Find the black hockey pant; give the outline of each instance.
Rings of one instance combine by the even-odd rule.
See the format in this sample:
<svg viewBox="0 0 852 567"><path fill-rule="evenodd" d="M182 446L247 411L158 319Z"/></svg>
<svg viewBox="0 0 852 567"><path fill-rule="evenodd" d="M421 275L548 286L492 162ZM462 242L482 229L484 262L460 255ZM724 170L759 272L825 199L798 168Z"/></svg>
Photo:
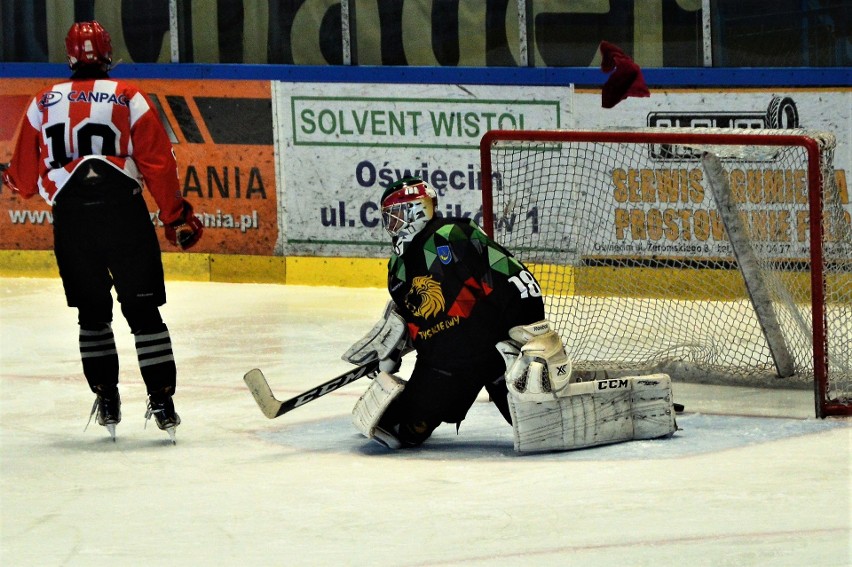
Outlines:
<svg viewBox="0 0 852 567"><path fill-rule="evenodd" d="M511 424L508 402L508 391L503 374L504 368L502 364L487 364L476 368L449 370L435 368L417 361L403 392L389 405L378 426L394 434L406 448L421 445L442 422L455 423L458 429L483 388L487 391L491 400L507 422Z"/></svg>
<svg viewBox="0 0 852 567"><path fill-rule="evenodd" d="M84 373L92 392L110 394L118 385L119 361L111 325L113 317L113 301L111 289L114 285L121 310L134 336L140 370L149 394L173 394L176 386L176 369L168 330L161 318L159 308L166 300L160 250L155 230L139 187L124 175L118 174L96 185L79 184L74 178L62 189L53 207L54 249L68 305L78 309L79 343Z"/></svg>

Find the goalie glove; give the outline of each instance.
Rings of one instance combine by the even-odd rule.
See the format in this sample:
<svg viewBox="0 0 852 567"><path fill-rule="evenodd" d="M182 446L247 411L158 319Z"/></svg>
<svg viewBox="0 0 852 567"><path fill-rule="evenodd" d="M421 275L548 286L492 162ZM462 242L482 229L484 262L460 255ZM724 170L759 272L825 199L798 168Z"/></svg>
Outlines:
<svg viewBox="0 0 852 567"><path fill-rule="evenodd" d="M565 351L560 337L551 327L547 319L529 325L512 327L509 332L511 340L498 343L497 347L506 361L507 371L505 377L509 391L516 398L531 401L543 401L554 400L571 380L571 363Z"/></svg>
<svg viewBox="0 0 852 567"><path fill-rule="evenodd" d="M386 306L381 318L365 336L354 344L343 354L342 359L353 364L360 365L375 359L380 360L380 370L392 374L400 367L402 357L412 350L404 319L396 311L394 301L389 301Z"/></svg>
<svg viewBox="0 0 852 567"><path fill-rule="evenodd" d="M403 355L408 351L404 351L405 346L400 346L389 353L387 357L383 358L379 361L379 367L380 371L390 374L395 374L400 369Z"/></svg>
<svg viewBox="0 0 852 567"><path fill-rule="evenodd" d="M168 241L173 245L178 247L183 250L189 249L196 244L201 237L203 232L203 224L194 214L193 208L188 201L184 201L183 205L182 218L165 226L165 235Z"/></svg>

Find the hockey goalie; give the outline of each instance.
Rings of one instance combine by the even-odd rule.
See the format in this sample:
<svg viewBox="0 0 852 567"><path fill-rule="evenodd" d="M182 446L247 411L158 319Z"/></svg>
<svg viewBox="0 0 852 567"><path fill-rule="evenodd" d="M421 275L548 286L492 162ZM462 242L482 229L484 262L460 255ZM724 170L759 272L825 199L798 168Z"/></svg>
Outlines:
<svg viewBox="0 0 852 567"><path fill-rule="evenodd" d="M513 429L515 449L518 453L566 450L625 441L672 436L676 428L669 376L659 375L578 382L560 337L545 318L541 288L526 267L469 220L437 217L437 193L419 178L405 178L387 188L381 199L383 225L392 238L393 252L388 265L388 287L391 297L378 324L343 355L344 360L360 365L378 359L380 371L353 408L353 424L364 436L393 449L420 446L441 423L456 424L457 431L482 389ZM403 355L416 351L415 365L407 381L397 375Z"/></svg>

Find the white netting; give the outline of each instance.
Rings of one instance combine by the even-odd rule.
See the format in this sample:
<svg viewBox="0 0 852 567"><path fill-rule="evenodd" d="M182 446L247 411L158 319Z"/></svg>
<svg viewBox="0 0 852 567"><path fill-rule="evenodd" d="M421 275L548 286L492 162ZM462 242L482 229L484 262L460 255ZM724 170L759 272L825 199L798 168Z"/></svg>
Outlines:
<svg viewBox="0 0 852 567"><path fill-rule="evenodd" d="M493 230L496 238L530 265L546 291L547 312L562 334L576 369L602 368L651 371L662 368L688 374L690 379L778 385L813 384L815 374L811 266L822 255L824 300L816 306L825 323L824 347L827 351L827 404L852 404L852 236L848 198L838 189L833 168L834 136L790 130L643 129L601 133L601 141L586 133L548 132L538 140L523 139L538 135L526 132L514 139L498 140L491 144ZM811 191L822 198L823 241L812 247L810 232ZM815 182L807 176L809 155L804 145L787 142L789 136L808 137L819 144L819 174ZM730 197L732 238L710 184L712 176ZM721 158L717 175L701 164L701 154L709 151ZM794 375L783 380L774 379L787 355ZM765 309L759 319L750 297Z"/></svg>

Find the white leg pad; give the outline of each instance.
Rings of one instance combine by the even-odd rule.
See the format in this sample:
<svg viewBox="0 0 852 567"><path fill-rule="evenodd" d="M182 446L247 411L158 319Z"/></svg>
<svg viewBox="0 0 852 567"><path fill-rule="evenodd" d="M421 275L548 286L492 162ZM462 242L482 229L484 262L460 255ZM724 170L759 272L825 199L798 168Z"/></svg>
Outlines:
<svg viewBox="0 0 852 567"><path fill-rule="evenodd" d="M633 439L653 439L671 435L677 430L670 377L665 374L657 374L634 378L632 382L633 393L632 397L634 434Z"/></svg>
<svg viewBox="0 0 852 567"><path fill-rule="evenodd" d="M631 377L570 384L563 390L560 397L548 401L538 402L521 399L510 392L509 405L513 423L515 451L520 452L533 452L567 450L621 442L636 439L649 439L671 435L677 430L672 402L670 378L662 373L654 376Z"/></svg>
<svg viewBox="0 0 852 567"><path fill-rule="evenodd" d="M380 372L354 406L352 414L352 421L357 430L368 438L373 439L376 435L376 426L390 403L401 393L405 385L405 381L392 374ZM383 444L388 445L387 441L379 441Z"/></svg>

